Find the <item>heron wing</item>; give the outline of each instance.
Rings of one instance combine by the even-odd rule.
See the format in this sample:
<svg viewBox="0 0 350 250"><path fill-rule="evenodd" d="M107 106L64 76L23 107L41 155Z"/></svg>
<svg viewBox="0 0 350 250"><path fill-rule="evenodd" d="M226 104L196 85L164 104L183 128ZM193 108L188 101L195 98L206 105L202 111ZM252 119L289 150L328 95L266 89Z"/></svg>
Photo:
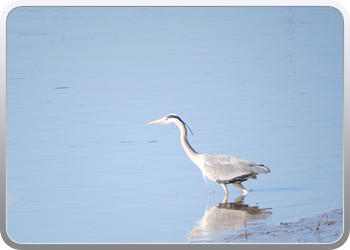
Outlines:
<svg viewBox="0 0 350 250"><path fill-rule="evenodd" d="M268 168L262 164L256 163L240 157L228 155L212 154L202 154L203 160L202 170L207 177L213 180L218 182L229 181L234 179L247 178L251 178L260 173L266 173L270 172L269 168Z"/></svg>

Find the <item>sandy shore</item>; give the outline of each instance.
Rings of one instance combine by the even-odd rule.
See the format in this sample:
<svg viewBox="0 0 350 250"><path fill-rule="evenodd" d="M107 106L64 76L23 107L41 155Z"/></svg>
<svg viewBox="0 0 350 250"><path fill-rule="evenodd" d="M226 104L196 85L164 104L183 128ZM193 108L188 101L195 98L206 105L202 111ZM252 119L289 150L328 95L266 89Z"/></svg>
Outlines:
<svg viewBox="0 0 350 250"><path fill-rule="evenodd" d="M312 217L303 218L296 222L282 222L278 225L273 226L269 225L262 225L251 228L247 227L247 236L244 231L240 230L236 235L222 235L220 238L207 241L204 243L330 243L337 241L341 237L343 230L343 209L334 209L336 210L329 211L325 214L315 235L315 229L318 224L322 214L316 215ZM199 243L203 243L205 242L201 240Z"/></svg>

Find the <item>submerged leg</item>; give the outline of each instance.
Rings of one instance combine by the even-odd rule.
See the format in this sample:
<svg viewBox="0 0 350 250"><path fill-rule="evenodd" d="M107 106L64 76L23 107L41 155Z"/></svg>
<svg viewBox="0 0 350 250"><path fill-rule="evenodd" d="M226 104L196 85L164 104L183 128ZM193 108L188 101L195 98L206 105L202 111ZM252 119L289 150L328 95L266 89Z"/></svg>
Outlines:
<svg viewBox="0 0 350 250"><path fill-rule="evenodd" d="M238 182L234 182L234 184L233 182L234 186L243 191L244 194L243 195L249 194L248 193L248 192L243 186L240 181Z"/></svg>
<svg viewBox="0 0 350 250"><path fill-rule="evenodd" d="M228 194L229 194L226 186L226 183L220 183L223 187L226 193L226 195L222 203L226 203L227 202Z"/></svg>

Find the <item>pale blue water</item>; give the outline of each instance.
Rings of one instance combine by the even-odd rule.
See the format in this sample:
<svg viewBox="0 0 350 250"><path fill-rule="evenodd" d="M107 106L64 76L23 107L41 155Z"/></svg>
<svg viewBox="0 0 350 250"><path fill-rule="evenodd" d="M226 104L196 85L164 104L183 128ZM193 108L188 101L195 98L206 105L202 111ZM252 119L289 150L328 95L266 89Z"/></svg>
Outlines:
<svg viewBox="0 0 350 250"><path fill-rule="evenodd" d="M343 17L336 9L323 7L298 7L294 8L268 7L150 8L102 8L20 7L10 13L7 24L7 184L8 199L7 222L8 235L15 241L22 243L123 243L184 242L193 241L191 234L197 225L203 229L194 241L205 239L209 229L197 222L203 219L206 211L222 202L224 195L223 187L213 182L205 186L200 170L187 157L180 144L179 129L174 125L147 127L147 123L175 112L190 126L195 135L189 135L189 140L196 151L236 155L265 164L272 172L245 183L245 188L254 190L244 198L244 203L250 207L271 208L265 218L252 218L250 229L257 223L276 224L322 213L333 198L331 208L341 208L343 203ZM242 193L231 184L229 202L233 201ZM238 233L237 228L229 227L220 232L230 234Z"/></svg>

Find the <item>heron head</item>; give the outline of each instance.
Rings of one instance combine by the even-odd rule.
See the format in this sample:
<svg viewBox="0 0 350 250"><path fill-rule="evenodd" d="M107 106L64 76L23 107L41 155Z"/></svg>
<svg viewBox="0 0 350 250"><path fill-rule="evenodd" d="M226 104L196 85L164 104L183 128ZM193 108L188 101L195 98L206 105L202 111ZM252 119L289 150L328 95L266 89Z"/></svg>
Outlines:
<svg viewBox="0 0 350 250"><path fill-rule="evenodd" d="M188 127L191 133L192 134L193 134L191 130L187 124L183 121L182 121L180 117L175 114L170 114L158 120L148 123L148 125L163 124L175 124L179 126L181 125L179 124L183 124Z"/></svg>
<svg viewBox="0 0 350 250"><path fill-rule="evenodd" d="M170 114L158 120L148 123L148 125L163 124L173 124L180 121L182 122L182 120L175 114Z"/></svg>

